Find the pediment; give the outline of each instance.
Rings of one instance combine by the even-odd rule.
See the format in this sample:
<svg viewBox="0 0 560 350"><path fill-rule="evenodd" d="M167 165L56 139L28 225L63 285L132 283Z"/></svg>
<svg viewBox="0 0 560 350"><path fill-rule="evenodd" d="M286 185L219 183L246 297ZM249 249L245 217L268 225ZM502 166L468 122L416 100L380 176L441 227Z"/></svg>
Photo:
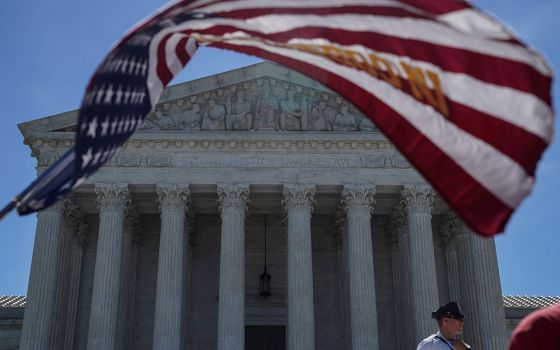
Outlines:
<svg viewBox="0 0 560 350"><path fill-rule="evenodd" d="M341 97L317 82L285 67L269 62L257 64L179 84L166 88L153 112L148 117L138 132L145 133L239 131L262 131L343 132L375 131L375 126L350 104ZM72 132L76 129L78 111L75 110L20 124L19 127L26 138L33 133Z"/></svg>

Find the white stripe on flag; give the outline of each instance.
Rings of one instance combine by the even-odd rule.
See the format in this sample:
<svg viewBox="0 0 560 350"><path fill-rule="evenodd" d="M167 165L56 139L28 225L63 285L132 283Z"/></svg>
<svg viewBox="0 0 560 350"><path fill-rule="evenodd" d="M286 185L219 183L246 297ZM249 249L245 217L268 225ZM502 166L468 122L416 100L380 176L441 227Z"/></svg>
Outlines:
<svg viewBox="0 0 560 350"><path fill-rule="evenodd" d="M197 48L197 44L195 39L191 38L187 39L186 50L190 57L192 58L192 57L196 52Z"/></svg>
<svg viewBox="0 0 560 350"><path fill-rule="evenodd" d="M392 62L397 69L402 79L408 79L399 62L404 62L420 68L438 73L444 93L451 100L500 119L536 135L548 143L552 142L553 132L552 125L554 121L552 109L537 96L508 87L500 86L484 82L463 73L448 72L429 62L413 60L408 57L374 51L359 45L339 46L345 49L350 49L365 56L373 53ZM293 44L332 45L327 39L293 39L287 42ZM243 35L242 31L237 34ZM425 82L430 83L429 79Z"/></svg>
<svg viewBox="0 0 560 350"><path fill-rule="evenodd" d="M385 0L323 0L319 1L315 0L284 0L280 1L276 0L240 0L211 4L197 10L201 11L211 13L241 10L248 9L279 8L285 9L294 8L327 8L353 6L380 7L391 7L405 9L408 11L422 15L432 15L422 10L399 1Z"/></svg>
<svg viewBox="0 0 560 350"><path fill-rule="evenodd" d="M483 36L488 38L505 40L513 38L513 35L500 23L494 20L487 15L475 9L469 8L448 13L438 16L438 19L453 27L457 28L462 31L477 36Z"/></svg>
<svg viewBox="0 0 560 350"><path fill-rule="evenodd" d="M405 21L401 18L392 18L381 16L347 14L322 16L314 15L266 15L248 19L244 22L240 25L232 24L242 28L259 31L265 34L277 33L312 26L363 32L374 32L395 37L422 41L453 48L469 50L491 56L513 60L531 65L544 75L551 76L551 70L547 64L524 48L514 44L483 39L466 34L436 22L410 18ZM245 22L250 26L243 26Z"/></svg>
<svg viewBox="0 0 560 350"><path fill-rule="evenodd" d="M407 78L400 67L398 61L405 61L436 72L441 73L442 87L445 93L451 100L503 120L536 135L548 143L552 141L553 133L551 126L553 122L553 111L549 106L534 95L507 87L499 86L480 81L468 75L443 71L437 66L428 62L413 60L407 57L375 52L358 45L348 47L363 54L374 53L392 60L398 69L402 78ZM197 21L192 21L164 29L157 35L158 39L169 33L189 29L207 29L215 25L226 24L253 30L257 28L250 28L241 21L226 19L206 19ZM296 43L331 44L325 39L319 38L314 40L302 39L292 39L288 43ZM242 36L244 32L236 32L225 36L232 38ZM264 22L259 25L264 27ZM158 41L154 38L153 42Z"/></svg>
<svg viewBox="0 0 560 350"><path fill-rule="evenodd" d="M355 84L375 96L398 113L447 155L482 186L510 208L515 208L526 195L530 192L534 179L528 175L520 165L490 145L472 136L448 121L434 110L420 103L415 99L385 82L373 78L367 73L343 66L321 57L293 50L269 46L259 42L242 41L232 40L225 43L241 46L252 46L305 63L311 64L325 71L338 76Z"/></svg>
<svg viewBox="0 0 560 350"><path fill-rule="evenodd" d="M185 37L184 35L175 33L170 37L165 44L166 60L167 66L172 73L174 77L175 76L180 73L183 68L183 66L179 58L176 53L178 43L181 39Z"/></svg>
<svg viewBox="0 0 560 350"><path fill-rule="evenodd" d="M265 34L274 34L305 27L313 26L344 30L364 32L373 32L398 38L416 40L457 49L469 50L490 56L502 58L528 64L544 75L551 76L552 72L549 66L537 55L532 54L525 48L514 44L478 38L456 30L448 26L436 22L409 18L405 21L400 18L390 18L381 16L346 14L338 15L287 15L267 15L250 18L246 20L238 20L226 18L212 18L188 21L166 29L170 31L193 30L205 30L217 25L227 25L236 27L241 30L256 31Z"/></svg>

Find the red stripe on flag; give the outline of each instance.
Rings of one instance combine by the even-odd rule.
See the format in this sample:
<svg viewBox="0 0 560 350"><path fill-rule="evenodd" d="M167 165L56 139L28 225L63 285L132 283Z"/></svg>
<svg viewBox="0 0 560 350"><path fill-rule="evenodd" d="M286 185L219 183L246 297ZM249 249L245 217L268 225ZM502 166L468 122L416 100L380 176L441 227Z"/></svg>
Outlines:
<svg viewBox="0 0 560 350"><path fill-rule="evenodd" d="M178 43L176 47L176 54L180 61L183 66L185 66L191 57L187 51L187 47L186 46L189 39L186 35L185 37L181 39Z"/></svg>
<svg viewBox="0 0 560 350"><path fill-rule="evenodd" d="M339 7L292 7L284 8L278 7L262 8L242 9L238 10L224 11L213 13L216 16L221 16L229 18L244 19L267 15L295 14L300 15L316 15L323 16L335 14L347 14L370 15L404 18L412 18L428 20L434 20L434 18L417 12L410 11L404 8L381 6L343 6Z"/></svg>
<svg viewBox="0 0 560 350"><path fill-rule="evenodd" d="M407 158L414 166L432 185L464 221L476 231L486 236L490 236L503 231L505 225L513 210L499 200L474 179L436 146L395 111L358 86L344 79L313 65L253 47L220 43L216 43L209 46L232 50L265 58L283 64L319 81L334 91L343 95L365 114L374 116L372 120Z"/></svg>
<svg viewBox="0 0 560 350"><path fill-rule="evenodd" d="M168 33L159 43L157 47L157 61L156 70L158 77L162 83L163 86L166 86L173 78L173 74L169 69L167 64L167 60L165 47L167 42L173 33Z"/></svg>
<svg viewBox="0 0 560 350"><path fill-rule="evenodd" d="M462 49L452 48L423 41L401 38L370 32L358 32L320 27L306 27L275 34L264 34L260 32L242 30L249 35L282 43L294 38L309 39L326 38L341 45L352 45L359 44L373 51L381 53L388 53L430 63L448 72L466 74L487 83L511 88L532 94L543 100L546 104L551 105L551 98L550 89L552 82L552 78L542 74L528 64ZM220 35L241 30L234 26L218 25L207 29L196 31L205 34Z"/></svg>
<svg viewBox="0 0 560 350"><path fill-rule="evenodd" d="M441 15L456 11L465 9L472 8L467 1L457 0L399 0L402 2L437 15Z"/></svg>

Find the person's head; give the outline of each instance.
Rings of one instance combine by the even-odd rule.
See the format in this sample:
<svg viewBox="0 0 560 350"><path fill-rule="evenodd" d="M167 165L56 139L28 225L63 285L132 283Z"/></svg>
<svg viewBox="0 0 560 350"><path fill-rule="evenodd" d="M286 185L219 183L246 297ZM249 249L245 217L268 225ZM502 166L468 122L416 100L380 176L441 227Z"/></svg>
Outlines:
<svg viewBox="0 0 560 350"><path fill-rule="evenodd" d="M463 333L464 319L464 315L456 302L451 302L447 304L442 306L433 312L431 317L437 320L439 330L446 338L451 339L455 338L459 334Z"/></svg>

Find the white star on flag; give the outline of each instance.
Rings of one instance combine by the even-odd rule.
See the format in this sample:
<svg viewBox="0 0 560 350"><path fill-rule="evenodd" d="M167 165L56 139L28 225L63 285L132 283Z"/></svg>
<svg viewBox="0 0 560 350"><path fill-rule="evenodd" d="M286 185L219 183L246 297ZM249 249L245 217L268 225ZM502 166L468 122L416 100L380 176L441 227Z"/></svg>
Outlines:
<svg viewBox="0 0 560 350"><path fill-rule="evenodd" d="M96 132L98 124L97 121L97 117L94 117L88 125L88 130L86 134L86 136L90 136L93 138L97 137L96 136Z"/></svg>

